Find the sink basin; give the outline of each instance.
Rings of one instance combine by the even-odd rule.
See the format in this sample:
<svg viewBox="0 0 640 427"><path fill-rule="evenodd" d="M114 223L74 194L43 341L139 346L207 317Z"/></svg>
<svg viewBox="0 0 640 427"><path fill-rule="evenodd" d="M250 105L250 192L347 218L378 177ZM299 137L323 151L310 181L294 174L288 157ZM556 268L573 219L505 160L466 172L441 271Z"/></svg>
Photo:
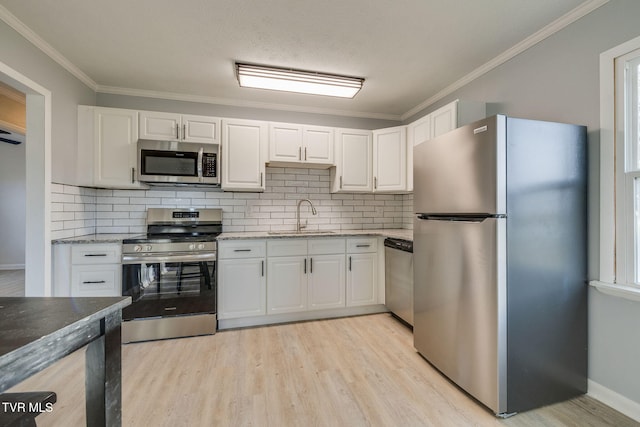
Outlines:
<svg viewBox="0 0 640 427"><path fill-rule="evenodd" d="M303 235L330 234L334 233L334 231L326 230L306 230L304 231L271 231L267 233L270 235L292 235L290 236Z"/></svg>

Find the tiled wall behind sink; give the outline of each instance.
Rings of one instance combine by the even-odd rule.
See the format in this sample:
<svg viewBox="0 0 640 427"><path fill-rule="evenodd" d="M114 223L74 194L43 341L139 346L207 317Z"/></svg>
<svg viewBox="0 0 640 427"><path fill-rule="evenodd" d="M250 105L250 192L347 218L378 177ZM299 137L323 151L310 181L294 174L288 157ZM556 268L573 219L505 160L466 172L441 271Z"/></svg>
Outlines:
<svg viewBox="0 0 640 427"><path fill-rule="evenodd" d="M308 203L303 203L301 210L302 223L308 222L307 229L314 230L366 229L385 228L411 228L412 195L360 194L330 194L329 170L298 168L267 168L265 193L226 192L199 188L165 187L153 187L147 190L111 190L87 188L56 184L52 185L52 239L71 237L94 233L146 233L146 209L152 207L165 207L174 208L203 207L223 209L223 225L225 232L294 230L297 200L308 198L313 202L318 214L312 215Z"/></svg>

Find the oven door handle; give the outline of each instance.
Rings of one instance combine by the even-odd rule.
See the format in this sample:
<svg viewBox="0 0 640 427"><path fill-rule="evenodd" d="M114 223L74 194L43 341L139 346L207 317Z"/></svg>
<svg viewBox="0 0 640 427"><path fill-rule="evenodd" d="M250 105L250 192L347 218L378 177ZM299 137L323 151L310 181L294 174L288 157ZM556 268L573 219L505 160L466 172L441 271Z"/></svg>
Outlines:
<svg viewBox="0 0 640 427"><path fill-rule="evenodd" d="M191 262L214 261L216 260L216 252L208 252L210 253L192 254L178 254L172 253L140 255L122 255L122 264L128 265L132 264L155 263L168 263Z"/></svg>

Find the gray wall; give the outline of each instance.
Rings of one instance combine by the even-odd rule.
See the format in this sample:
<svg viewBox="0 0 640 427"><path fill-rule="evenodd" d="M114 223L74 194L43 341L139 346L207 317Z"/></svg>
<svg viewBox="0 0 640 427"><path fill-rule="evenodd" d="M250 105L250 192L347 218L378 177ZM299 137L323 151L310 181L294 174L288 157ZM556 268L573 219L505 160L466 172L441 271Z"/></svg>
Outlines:
<svg viewBox="0 0 640 427"><path fill-rule="evenodd" d="M409 122L455 99L484 101L488 103L488 115L499 114L536 119L580 124L588 126L589 151L589 278L598 279L599 248L599 56L602 52L640 35L640 0L612 0L607 4L497 68L479 78L406 121ZM640 323L640 303L605 295L594 289L589 290L589 375L590 379L640 404L640 344L637 328Z"/></svg>
<svg viewBox="0 0 640 427"><path fill-rule="evenodd" d="M261 120L328 126L364 129L377 129L399 125L401 122L386 120L348 117L306 113L290 111L268 110L263 109L229 106L151 98L106 94L98 93L97 98L97 105L105 107L123 108L155 111L159 111L233 118Z"/></svg>
<svg viewBox="0 0 640 427"><path fill-rule="evenodd" d="M53 182L68 183L75 182L76 171L77 135L77 104L84 104L91 105L95 103L95 92L85 85L2 21L0 21L0 61L52 92L52 178Z"/></svg>
<svg viewBox="0 0 640 427"><path fill-rule="evenodd" d="M25 144L15 145L0 142L0 224L4 224L0 229L0 268L12 268L25 265L25 241L26 225L25 221L26 181L26 170Z"/></svg>

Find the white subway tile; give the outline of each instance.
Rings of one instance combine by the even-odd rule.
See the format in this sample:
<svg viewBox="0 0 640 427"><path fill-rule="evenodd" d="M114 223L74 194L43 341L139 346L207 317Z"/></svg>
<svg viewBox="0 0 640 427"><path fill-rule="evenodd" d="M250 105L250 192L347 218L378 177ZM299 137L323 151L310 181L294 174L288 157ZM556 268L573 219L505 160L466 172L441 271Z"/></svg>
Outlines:
<svg viewBox="0 0 640 427"><path fill-rule="evenodd" d="M125 212L138 211L143 212L141 211L146 211L147 209L146 205L135 205L127 204L123 205L115 204L113 206L113 211L116 212Z"/></svg>
<svg viewBox="0 0 640 427"><path fill-rule="evenodd" d="M68 194L54 193L52 194L51 195L51 202L54 203L72 203L76 200L73 194Z"/></svg>
<svg viewBox="0 0 640 427"><path fill-rule="evenodd" d="M80 187L73 186L69 185L64 185L63 192L66 194L80 195L81 193Z"/></svg>
<svg viewBox="0 0 640 427"><path fill-rule="evenodd" d="M129 204L129 198L127 197L123 197L103 196L98 196L96 199L96 203L101 204Z"/></svg>
<svg viewBox="0 0 640 427"><path fill-rule="evenodd" d="M147 191L143 190L113 190L113 196L116 197L123 197L140 198L144 198Z"/></svg>
<svg viewBox="0 0 640 427"><path fill-rule="evenodd" d="M63 193L64 191L64 186L63 184L51 183L51 185L50 189L51 193Z"/></svg>
<svg viewBox="0 0 640 427"><path fill-rule="evenodd" d="M154 198L174 198L178 197L175 191L161 190L147 190L145 196L145 197Z"/></svg>

